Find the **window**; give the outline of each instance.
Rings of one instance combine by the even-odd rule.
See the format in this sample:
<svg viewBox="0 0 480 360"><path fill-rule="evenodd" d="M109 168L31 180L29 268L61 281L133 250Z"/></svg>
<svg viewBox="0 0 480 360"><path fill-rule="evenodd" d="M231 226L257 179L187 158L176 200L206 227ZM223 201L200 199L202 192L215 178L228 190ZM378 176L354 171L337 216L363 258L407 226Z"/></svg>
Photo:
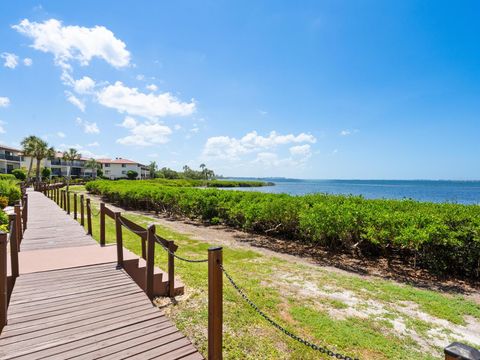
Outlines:
<svg viewBox="0 0 480 360"><path fill-rule="evenodd" d="M122 167L125 168L126 166L126 164L122 164Z"/></svg>
<svg viewBox="0 0 480 360"><path fill-rule="evenodd" d="M104 167L110 167L110 164L104 164Z"/></svg>
<svg viewBox="0 0 480 360"><path fill-rule="evenodd" d="M123 173L122 174L124 175L128 172L125 170L121 172Z"/></svg>
<svg viewBox="0 0 480 360"><path fill-rule="evenodd" d="M111 171L107 170L105 172L106 175L110 174L110 172Z"/></svg>

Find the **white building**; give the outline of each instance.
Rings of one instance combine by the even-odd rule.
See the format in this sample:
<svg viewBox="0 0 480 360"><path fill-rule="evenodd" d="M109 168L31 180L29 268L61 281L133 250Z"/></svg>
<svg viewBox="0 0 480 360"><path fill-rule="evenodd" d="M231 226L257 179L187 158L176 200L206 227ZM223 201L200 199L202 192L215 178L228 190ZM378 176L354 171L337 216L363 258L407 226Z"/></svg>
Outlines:
<svg viewBox="0 0 480 360"><path fill-rule="evenodd" d="M68 170L71 165L71 175L73 178L84 177L93 177L93 170L85 167L86 162L91 159L82 157L72 162L63 160L63 152L56 152L54 158L48 159L43 159L40 164L41 168L45 167L50 168L53 176L64 177L68 175ZM132 170L138 173L137 179L145 179L149 177L149 171L148 167L139 163L130 160L119 158L113 160L109 159L99 159L97 160L101 167L105 176L111 179L127 178L127 171ZM23 168L28 170L31 162L31 157L27 156L23 156L22 150L0 145L0 173L10 173L15 169ZM36 159L33 159L33 165L32 169L35 169L37 164Z"/></svg>
<svg viewBox="0 0 480 360"><path fill-rule="evenodd" d="M114 180L116 179L127 178L128 171L134 171L138 174L137 179L145 179L149 177L149 168L142 164L127 159L119 158L114 159L96 159L102 166L103 175L108 178Z"/></svg>

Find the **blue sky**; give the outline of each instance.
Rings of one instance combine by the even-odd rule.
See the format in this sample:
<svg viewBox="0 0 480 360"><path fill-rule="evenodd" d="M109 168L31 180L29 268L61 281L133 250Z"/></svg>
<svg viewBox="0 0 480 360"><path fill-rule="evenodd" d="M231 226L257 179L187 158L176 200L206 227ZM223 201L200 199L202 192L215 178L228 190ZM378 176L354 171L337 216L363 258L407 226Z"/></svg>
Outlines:
<svg viewBox="0 0 480 360"><path fill-rule="evenodd" d="M196 167L203 162L221 174L237 176L283 176L301 178L416 179L480 179L479 141L480 117L480 3L476 1L301 1L85 1L0 2L0 140L4 144L16 146L25 135L37 134L59 149L75 145L84 155L129 158L146 163L155 160L159 165L179 169L185 164Z"/></svg>

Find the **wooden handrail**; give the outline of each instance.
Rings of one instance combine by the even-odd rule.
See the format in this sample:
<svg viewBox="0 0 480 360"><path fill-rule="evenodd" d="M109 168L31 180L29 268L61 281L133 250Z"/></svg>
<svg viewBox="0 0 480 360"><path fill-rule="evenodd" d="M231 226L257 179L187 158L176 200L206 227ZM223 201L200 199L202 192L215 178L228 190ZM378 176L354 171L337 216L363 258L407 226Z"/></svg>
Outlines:
<svg viewBox="0 0 480 360"><path fill-rule="evenodd" d="M73 194L74 210L74 218L76 221L77 217L77 193L75 193Z"/></svg>
<svg viewBox="0 0 480 360"><path fill-rule="evenodd" d="M106 242L105 235L105 203L101 202L100 205L100 245L103 246L104 246ZM115 214L115 221L119 223L119 219L118 221Z"/></svg>
<svg viewBox="0 0 480 360"><path fill-rule="evenodd" d="M23 239L22 218L22 216L21 208L20 204L18 204L14 206L15 220L15 228L16 240L18 244L19 249L20 247L21 242Z"/></svg>
<svg viewBox="0 0 480 360"><path fill-rule="evenodd" d="M155 225L152 224L147 227L147 248L146 271L146 278L145 287L147 296L152 300L154 296L154 268L155 246Z"/></svg>
<svg viewBox="0 0 480 360"><path fill-rule="evenodd" d="M0 232L0 334L7 322L8 293L7 265L7 233L3 232Z"/></svg>
<svg viewBox="0 0 480 360"><path fill-rule="evenodd" d="M9 214L9 224L10 240L11 268L11 273L13 278L18 277L19 273L19 265L18 258L19 244L17 240L17 229L16 225L17 221L16 222L17 214Z"/></svg>
<svg viewBox="0 0 480 360"><path fill-rule="evenodd" d="M91 203L89 198L86 199L87 218L87 233L88 235L92 235L93 234L92 227L92 218L91 207Z"/></svg>
<svg viewBox="0 0 480 360"><path fill-rule="evenodd" d="M121 218L121 213L119 212L115 212L115 218L116 236L117 256L117 264L119 267L123 267L123 241L122 226L120 216Z"/></svg>
<svg viewBox="0 0 480 360"><path fill-rule="evenodd" d="M221 268L223 260L222 251L222 246L208 249L208 360L222 360L223 326L223 273Z"/></svg>

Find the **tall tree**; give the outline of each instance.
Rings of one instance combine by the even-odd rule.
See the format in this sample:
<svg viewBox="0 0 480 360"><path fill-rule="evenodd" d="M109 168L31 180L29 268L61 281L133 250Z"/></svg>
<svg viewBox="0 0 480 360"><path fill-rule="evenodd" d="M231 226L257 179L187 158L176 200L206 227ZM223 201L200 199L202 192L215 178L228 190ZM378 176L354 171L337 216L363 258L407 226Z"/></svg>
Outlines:
<svg viewBox="0 0 480 360"><path fill-rule="evenodd" d="M92 174L94 179L96 179L97 175L97 172L100 167L100 165L94 158L90 159L85 163L85 168L90 169L92 170Z"/></svg>
<svg viewBox="0 0 480 360"><path fill-rule="evenodd" d="M31 136L25 137L21 142L23 152L23 156L28 157L30 157L30 162L28 171L27 176L27 181L30 181L34 158L34 153L37 142L42 139L32 135Z"/></svg>
<svg viewBox="0 0 480 360"><path fill-rule="evenodd" d="M206 170L209 170L205 167L207 166L203 163L201 164L199 165L201 166L199 166L203 175L204 179L207 180L207 174Z"/></svg>
<svg viewBox="0 0 480 360"><path fill-rule="evenodd" d="M149 170L150 178L152 178L152 179L156 177L156 173L158 169L157 163L155 161L151 161L149 165Z"/></svg>
<svg viewBox="0 0 480 360"><path fill-rule="evenodd" d="M38 137L34 143L34 148L32 154L36 161L36 179L37 183L41 183L41 160L49 158L53 158L55 154L53 147L49 147L47 142L39 138Z"/></svg>
<svg viewBox="0 0 480 360"><path fill-rule="evenodd" d="M80 159L81 156L76 149L72 148L68 149L70 150L64 152L62 158L69 164L67 172L67 192L69 191L69 187L71 176L71 170L74 161Z"/></svg>

